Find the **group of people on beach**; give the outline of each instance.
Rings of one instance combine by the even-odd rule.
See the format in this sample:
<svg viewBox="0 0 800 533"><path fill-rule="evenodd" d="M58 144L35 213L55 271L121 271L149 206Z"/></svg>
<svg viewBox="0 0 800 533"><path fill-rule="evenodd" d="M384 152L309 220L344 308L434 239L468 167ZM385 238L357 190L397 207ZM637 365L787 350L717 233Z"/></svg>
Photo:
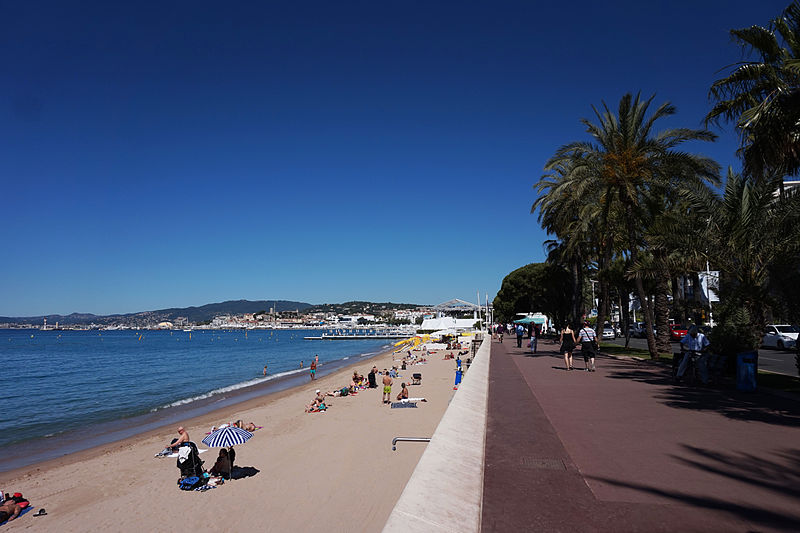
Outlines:
<svg viewBox="0 0 800 533"><path fill-rule="evenodd" d="M325 411L331 404L327 397L339 397L356 395L361 391L371 388L378 388L377 376L381 376L382 395L381 404L390 404L394 379L401 377L398 367L394 366L390 369L379 370L374 365L366 378L355 370L349 385L334 389L323 393L320 389L316 389L314 399L305 408L305 412L311 413ZM399 401L408 400L409 392L406 382L401 382L401 389L396 398Z"/></svg>

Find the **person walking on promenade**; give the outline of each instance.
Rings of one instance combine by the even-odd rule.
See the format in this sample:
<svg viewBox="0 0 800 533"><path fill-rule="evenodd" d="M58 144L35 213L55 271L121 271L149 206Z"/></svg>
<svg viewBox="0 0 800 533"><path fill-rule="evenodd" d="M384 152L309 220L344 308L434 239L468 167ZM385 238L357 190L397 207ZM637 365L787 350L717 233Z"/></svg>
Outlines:
<svg viewBox="0 0 800 533"><path fill-rule="evenodd" d="M522 346L522 341L524 334L525 330L523 326L519 323L516 327L517 348L521 348Z"/></svg>
<svg viewBox="0 0 800 533"><path fill-rule="evenodd" d="M503 340L505 329L504 325L502 323L497 325L497 331L500 344L501 342L502 344Z"/></svg>
<svg viewBox="0 0 800 533"><path fill-rule="evenodd" d="M529 345L532 354L537 354L538 340L537 327L533 326L530 331L530 340Z"/></svg>
<svg viewBox="0 0 800 533"><path fill-rule="evenodd" d="M581 343L581 352L586 366L585 371L595 372L595 354L597 341L596 340L596 333L590 326L589 322L587 320L579 333L579 339Z"/></svg>
<svg viewBox="0 0 800 533"><path fill-rule="evenodd" d="M576 343L575 333L568 322L561 332L560 339L561 346L560 351L563 355L567 371L573 371L573 353Z"/></svg>

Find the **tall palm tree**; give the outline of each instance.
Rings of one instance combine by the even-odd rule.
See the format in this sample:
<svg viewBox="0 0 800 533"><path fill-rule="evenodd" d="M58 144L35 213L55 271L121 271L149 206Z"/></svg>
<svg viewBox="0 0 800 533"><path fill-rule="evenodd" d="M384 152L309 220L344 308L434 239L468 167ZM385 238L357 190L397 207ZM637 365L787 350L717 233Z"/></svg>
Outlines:
<svg viewBox="0 0 800 533"><path fill-rule="evenodd" d="M645 246L643 227L648 218L647 203L656 187L666 187L676 175L691 175L713 180L717 172L716 164L707 159L680 151L675 148L687 141L697 140L712 141L717 136L706 130L677 128L654 132L655 121L675 113L675 107L666 102L650 113L650 105L654 97L644 100L638 95L625 94L621 99L616 113L612 112L604 102L601 109L593 108L597 122L581 119L592 140L571 143L560 147L544 167L546 171L560 170L562 179L558 187L575 187L574 197L596 204L593 211L599 214L596 227L612 230L611 220L619 221L614 229L633 263L637 262L640 248ZM652 307L648 303L642 278L634 278L637 295L645 312L648 346L652 357L658 358L658 351L652 331L654 320ZM607 239L602 246L604 251L613 249L613 239Z"/></svg>
<svg viewBox="0 0 800 533"><path fill-rule="evenodd" d="M713 83L709 91L709 98L716 104L706 117L706 124L722 120L734 122L741 135L741 147L739 152L743 159L745 175L760 179L767 175L793 175L800 171L800 2L794 1L766 27L756 25L730 31L732 37L753 59L741 61L729 66L727 75Z"/></svg>

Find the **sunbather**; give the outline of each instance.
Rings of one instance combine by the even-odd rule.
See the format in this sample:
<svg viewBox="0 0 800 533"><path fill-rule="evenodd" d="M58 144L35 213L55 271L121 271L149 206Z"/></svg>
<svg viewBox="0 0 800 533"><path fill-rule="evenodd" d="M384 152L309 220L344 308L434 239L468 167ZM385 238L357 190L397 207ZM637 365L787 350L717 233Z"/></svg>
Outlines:
<svg viewBox="0 0 800 533"><path fill-rule="evenodd" d="M401 384L401 392L398 394L397 399L398 400L408 399L409 395L409 392L407 386L405 382L404 382L402 383Z"/></svg>
<svg viewBox="0 0 800 533"><path fill-rule="evenodd" d="M20 513L22 509L14 500L9 499L0 505L0 523L1 523L7 520L10 521L16 519Z"/></svg>
<svg viewBox="0 0 800 533"><path fill-rule="evenodd" d="M187 431L182 427L178 427L177 431L179 435L179 438L174 439L165 447L170 449L174 452L183 444L190 441L190 439Z"/></svg>
<svg viewBox="0 0 800 533"><path fill-rule="evenodd" d="M305 412L312 412L318 410L320 410L320 406L325 406L325 394L322 394L318 388L315 392L316 392L316 396L312 402L306 408Z"/></svg>

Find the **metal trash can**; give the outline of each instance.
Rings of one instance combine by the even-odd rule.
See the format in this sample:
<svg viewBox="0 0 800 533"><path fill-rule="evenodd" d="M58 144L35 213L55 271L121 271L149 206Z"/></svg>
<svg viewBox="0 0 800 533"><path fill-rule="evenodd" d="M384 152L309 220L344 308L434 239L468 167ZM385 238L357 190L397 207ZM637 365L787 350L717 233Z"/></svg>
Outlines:
<svg viewBox="0 0 800 533"><path fill-rule="evenodd" d="M757 386L758 356L758 351L751 351L737 354L736 376L736 386L738 390L743 391L752 392L756 390Z"/></svg>

